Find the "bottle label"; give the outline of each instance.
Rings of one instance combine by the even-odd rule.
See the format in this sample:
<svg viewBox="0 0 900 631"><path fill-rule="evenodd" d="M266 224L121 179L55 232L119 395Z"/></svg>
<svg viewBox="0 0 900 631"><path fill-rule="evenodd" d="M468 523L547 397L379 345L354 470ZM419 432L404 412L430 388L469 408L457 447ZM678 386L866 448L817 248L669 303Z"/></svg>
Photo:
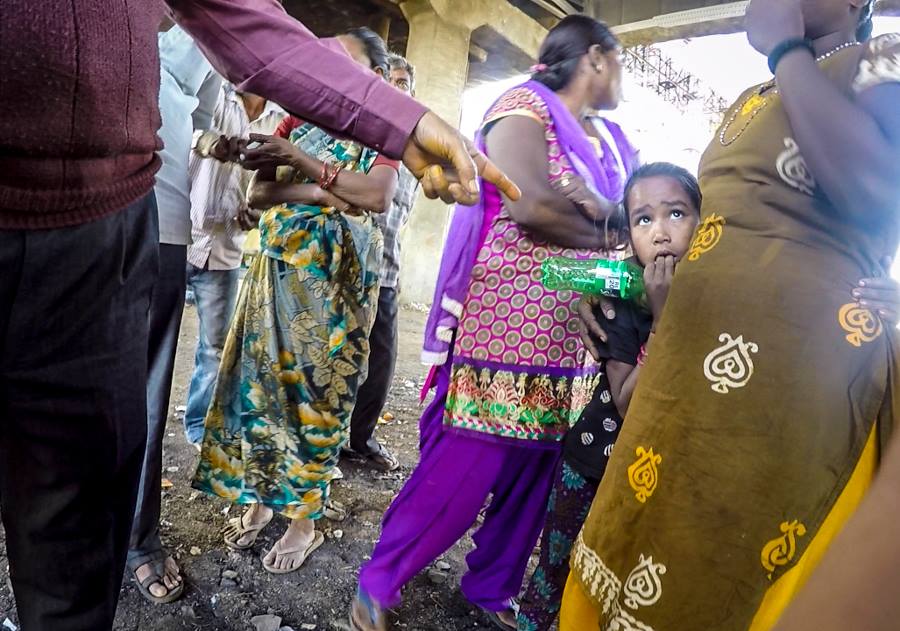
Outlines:
<svg viewBox="0 0 900 631"><path fill-rule="evenodd" d="M621 288L621 279L622 278L618 277L611 276L606 279L606 289L609 290L619 291Z"/></svg>

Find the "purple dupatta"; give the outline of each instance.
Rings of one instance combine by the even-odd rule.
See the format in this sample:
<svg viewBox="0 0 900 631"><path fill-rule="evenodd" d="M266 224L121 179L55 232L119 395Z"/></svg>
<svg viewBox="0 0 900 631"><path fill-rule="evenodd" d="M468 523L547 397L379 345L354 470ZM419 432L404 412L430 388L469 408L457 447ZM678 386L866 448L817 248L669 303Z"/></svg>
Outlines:
<svg viewBox="0 0 900 631"><path fill-rule="evenodd" d="M486 212L499 210L490 208L486 188L490 186L493 200L499 197L493 187L482 180L480 200L472 207L460 205L455 207L441 262L434 300L426 326L422 360L424 364L443 365L448 359L454 334L462 314L473 267L487 231L483 229ZM616 142L617 149L629 173L621 173L619 161L612 151L604 151L601 157L582 126L551 89L536 81L530 81L511 89L527 88L538 94L546 104L550 116L554 123L560 145L576 172L603 198L617 201L621 199L627 178L636 160L636 154L618 126L607 124L607 128ZM478 130L474 141L481 152L486 152L482 129Z"/></svg>

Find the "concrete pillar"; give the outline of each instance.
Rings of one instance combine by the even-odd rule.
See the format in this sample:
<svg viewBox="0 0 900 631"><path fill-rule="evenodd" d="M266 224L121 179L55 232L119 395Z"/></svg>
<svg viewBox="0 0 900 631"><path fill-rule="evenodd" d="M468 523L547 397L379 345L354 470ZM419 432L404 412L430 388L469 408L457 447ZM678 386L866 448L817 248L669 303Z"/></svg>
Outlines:
<svg viewBox="0 0 900 631"><path fill-rule="evenodd" d="M389 41L390 36L390 32L392 24L392 20L390 15L384 15L379 19L376 31L380 36L386 43Z"/></svg>
<svg viewBox="0 0 900 631"><path fill-rule="evenodd" d="M416 97L450 123L458 126L460 120L463 91L466 85L471 31L468 27L450 23L439 16L425 0L404 1L401 7L409 23L409 37L406 57L416 66ZM421 195L411 214L410 220L403 237L403 253L401 265L402 300L406 303L431 303L451 210L439 200L429 200Z"/></svg>

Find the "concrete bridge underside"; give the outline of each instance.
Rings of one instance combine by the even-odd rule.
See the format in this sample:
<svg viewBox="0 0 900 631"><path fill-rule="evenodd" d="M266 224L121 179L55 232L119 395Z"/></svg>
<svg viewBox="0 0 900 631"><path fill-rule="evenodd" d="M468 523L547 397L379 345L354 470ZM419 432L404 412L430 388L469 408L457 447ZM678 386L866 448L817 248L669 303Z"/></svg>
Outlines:
<svg viewBox="0 0 900 631"><path fill-rule="evenodd" d="M748 2L701 0L587 0L584 8L586 12L613 25L626 45L647 44L676 39L735 32L742 30L743 15ZM879 14L900 15L900 0L882 0L878 7Z"/></svg>

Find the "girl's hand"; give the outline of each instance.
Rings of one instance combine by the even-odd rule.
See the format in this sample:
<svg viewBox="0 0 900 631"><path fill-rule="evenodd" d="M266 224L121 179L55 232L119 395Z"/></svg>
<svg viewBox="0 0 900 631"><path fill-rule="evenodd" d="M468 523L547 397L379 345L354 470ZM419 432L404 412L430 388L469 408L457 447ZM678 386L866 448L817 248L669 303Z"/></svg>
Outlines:
<svg viewBox="0 0 900 631"><path fill-rule="evenodd" d="M655 325L659 320L669 293L674 273L676 260L674 256L664 256L656 259L644 269L644 279L646 295Z"/></svg>
<svg viewBox="0 0 900 631"><path fill-rule="evenodd" d="M257 134L250 134L250 143L262 143L258 146L246 149L240 161L241 165L246 169L254 171L265 168L276 168L280 166L295 166L295 162L300 156L300 151L288 140L280 137Z"/></svg>
<svg viewBox="0 0 900 631"><path fill-rule="evenodd" d="M746 12L745 27L750 44L758 51L764 55L768 56L778 44L793 38L803 38L805 34L805 25L802 6L802 0L752 0Z"/></svg>
<svg viewBox="0 0 900 631"><path fill-rule="evenodd" d="M900 321L900 283L891 278L882 277L863 279L859 282L859 286L852 291L853 298L862 306L877 314L885 323L896 326Z"/></svg>
<svg viewBox="0 0 900 631"><path fill-rule="evenodd" d="M554 188L579 208L584 215L593 222L603 221L606 217L604 206L601 201L590 189L582 177L578 176L565 177L553 184Z"/></svg>

